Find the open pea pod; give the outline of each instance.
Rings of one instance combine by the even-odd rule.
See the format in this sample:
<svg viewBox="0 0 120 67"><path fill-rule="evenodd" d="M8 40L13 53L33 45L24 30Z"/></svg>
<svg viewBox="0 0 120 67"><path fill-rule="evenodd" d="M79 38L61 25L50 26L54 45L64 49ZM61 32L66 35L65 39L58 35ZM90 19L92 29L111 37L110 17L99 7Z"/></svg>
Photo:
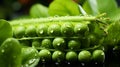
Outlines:
<svg viewBox="0 0 120 67"><path fill-rule="evenodd" d="M18 40L14 38L9 38L5 40L0 47L0 67L20 67L21 65L21 58L22 60L21 52L21 48L20 44Z"/></svg>
<svg viewBox="0 0 120 67"><path fill-rule="evenodd" d="M38 63L39 61L38 52L35 48L31 47L26 47L22 48L22 63L21 67L35 67Z"/></svg>

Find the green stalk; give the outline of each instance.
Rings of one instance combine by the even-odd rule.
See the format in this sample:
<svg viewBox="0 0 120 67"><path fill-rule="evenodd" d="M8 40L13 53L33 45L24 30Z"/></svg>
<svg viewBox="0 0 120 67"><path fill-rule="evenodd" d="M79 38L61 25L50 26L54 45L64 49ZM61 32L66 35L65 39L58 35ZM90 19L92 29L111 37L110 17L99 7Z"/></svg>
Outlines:
<svg viewBox="0 0 120 67"><path fill-rule="evenodd" d="M104 15L105 14L102 14L98 16L67 16L55 17L41 18L27 19L23 19L10 21L10 23L12 26L16 25L29 24L34 24L44 22L67 22L65 21L70 22L74 22L87 21L91 21L100 20L98 19Z"/></svg>

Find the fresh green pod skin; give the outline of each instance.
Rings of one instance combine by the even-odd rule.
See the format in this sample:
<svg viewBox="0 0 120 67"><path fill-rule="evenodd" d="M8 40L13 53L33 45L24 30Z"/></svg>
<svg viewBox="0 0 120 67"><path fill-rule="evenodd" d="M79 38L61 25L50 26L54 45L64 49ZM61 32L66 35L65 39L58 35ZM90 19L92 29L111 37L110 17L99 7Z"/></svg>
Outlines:
<svg viewBox="0 0 120 67"><path fill-rule="evenodd" d="M78 55L78 59L80 62L87 63L91 61L91 53L90 52L86 50L81 50L83 51L80 51Z"/></svg>
<svg viewBox="0 0 120 67"><path fill-rule="evenodd" d="M67 23L63 23L63 25L61 27L61 32L63 36L73 36L74 32L74 25L70 22L65 22Z"/></svg>
<svg viewBox="0 0 120 67"><path fill-rule="evenodd" d="M50 51L46 49L43 49L39 51L39 55L41 63L42 62L46 62L51 61L52 55Z"/></svg>
<svg viewBox="0 0 120 67"><path fill-rule="evenodd" d="M88 24L80 23L76 23L74 29L75 34L79 35L84 36L85 34L89 29L87 25Z"/></svg>
<svg viewBox="0 0 120 67"><path fill-rule="evenodd" d="M48 25L46 24L41 24L37 26L36 32L38 36L39 37L43 36L47 36L48 34L47 35Z"/></svg>
<svg viewBox="0 0 120 67"><path fill-rule="evenodd" d="M81 45L80 41L76 40L72 40L68 41L68 49L75 50L80 49Z"/></svg>
<svg viewBox="0 0 120 67"><path fill-rule="evenodd" d="M21 49L22 48L18 40L14 38L9 38L5 40L0 47L0 66L3 67L21 67L22 56Z"/></svg>
<svg viewBox="0 0 120 67"><path fill-rule="evenodd" d="M13 31L13 35L17 38L21 38L25 36L25 27L23 26L20 26L16 27Z"/></svg>
<svg viewBox="0 0 120 67"><path fill-rule="evenodd" d="M40 47L41 45L41 44L39 39L36 39L32 41L32 47Z"/></svg>
<svg viewBox="0 0 120 67"><path fill-rule="evenodd" d="M22 62L21 66L24 67L29 67L27 66L31 67L35 67L38 63L40 59L38 53L37 49L36 49L33 47L23 47L22 50Z"/></svg>
<svg viewBox="0 0 120 67"><path fill-rule="evenodd" d="M93 61L99 63L103 63L105 60L105 54L103 50L101 50L97 49L99 50L94 50L92 54L92 57Z"/></svg>
<svg viewBox="0 0 120 67"><path fill-rule="evenodd" d="M70 51L66 53L66 60L69 62L74 62L78 60L78 56L76 52L74 51Z"/></svg>
<svg viewBox="0 0 120 67"><path fill-rule="evenodd" d="M64 22L80 22L81 24L81 21L94 21L98 20L103 16L106 14L102 14L98 16L68 16L54 17L42 18L30 19L26 19L16 20L10 21L10 24L13 26L18 26L22 24L25 25L29 24L27 25L32 24L39 24L48 22L52 23L50 22L61 22L59 21ZM101 19L100 21L102 22ZM22 22L22 23L21 24L21 22Z"/></svg>
<svg viewBox="0 0 120 67"><path fill-rule="evenodd" d="M66 48L66 44L64 38L58 37L54 39L52 43L54 48L60 50L64 50Z"/></svg>
<svg viewBox="0 0 120 67"><path fill-rule="evenodd" d="M61 62L65 60L65 53L61 51L57 50L58 51L54 51L52 55L52 60L56 62Z"/></svg>
<svg viewBox="0 0 120 67"><path fill-rule="evenodd" d="M43 48L47 48L51 49L52 47L52 43L50 39L43 39L41 43L41 47Z"/></svg>
<svg viewBox="0 0 120 67"><path fill-rule="evenodd" d="M58 24L50 24L50 26L48 28L48 35L53 36L60 36L61 34L61 26Z"/></svg>
<svg viewBox="0 0 120 67"><path fill-rule="evenodd" d="M37 36L36 33L36 26L34 25L30 25L26 27L25 33L27 37L33 37Z"/></svg>

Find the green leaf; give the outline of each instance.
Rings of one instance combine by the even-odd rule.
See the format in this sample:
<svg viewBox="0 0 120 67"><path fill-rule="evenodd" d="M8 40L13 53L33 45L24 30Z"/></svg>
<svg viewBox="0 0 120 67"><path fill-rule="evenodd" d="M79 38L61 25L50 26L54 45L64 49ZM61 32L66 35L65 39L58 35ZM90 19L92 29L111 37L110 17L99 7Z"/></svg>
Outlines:
<svg viewBox="0 0 120 67"><path fill-rule="evenodd" d="M9 23L5 20L0 20L0 46L4 40L10 37L12 37L12 28Z"/></svg>
<svg viewBox="0 0 120 67"><path fill-rule="evenodd" d="M112 21L116 21L120 20L120 7L119 9L116 1L117 0L107 0L101 1L103 0L97 0L98 4L98 8L100 13L106 13L106 17L109 17Z"/></svg>
<svg viewBox="0 0 120 67"><path fill-rule="evenodd" d="M120 21L116 21L118 22L114 22L110 24L106 30L107 32L107 36L106 36L104 41L104 45L114 46L117 45L117 44L120 40Z"/></svg>
<svg viewBox="0 0 120 67"><path fill-rule="evenodd" d="M118 8L118 9L113 11L113 12L109 14L109 18L113 21L119 21L120 19L120 8Z"/></svg>
<svg viewBox="0 0 120 67"><path fill-rule="evenodd" d="M118 6L117 5L116 0L97 0L99 12L102 13L106 13L109 18L110 14L117 10Z"/></svg>
<svg viewBox="0 0 120 67"><path fill-rule="evenodd" d="M13 38L9 38L5 40L0 47L0 66L3 67L20 67L21 65L22 56L21 55L21 46L18 40Z"/></svg>
<svg viewBox="0 0 120 67"><path fill-rule="evenodd" d="M83 3L83 8L88 14L93 15L97 15L99 13L98 8L97 1L95 0L86 0L84 4Z"/></svg>
<svg viewBox="0 0 120 67"><path fill-rule="evenodd" d="M114 13L118 12L116 13L118 14L119 11L117 10L118 8L117 4L115 0L86 0L84 4L83 5L84 10L89 14L92 15L96 15L100 13L106 13L107 15L105 16L110 17L112 17L110 18L115 17ZM119 15L117 15L117 16L118 16Z"/></svg>
<svg viewBox="0 0 120 67"><path fill-rule="evenodd" d="M38 55L38 52L35 48L31 47L26 47L22 48L22 67L35 67L38 63L40 59Z"/></svg>
<svg viewBox="0 0 120 67"><path fill-rule="evenodd" d="M41 4L34 4L30 9L30 16L33 18L46 17L48 17L49 16L48 11L48 7L45 6Z"/></svg>
<svg viewBox="0 0 120 67"><path fill-rule="evenodd" d="M62 16L71 15L72 16L76 15L80 15L80 13L79 9L78 4L71 0L54 0L49 6L49 10L48 11L51 17L52 16L57 16L55 15Z"/></svg>

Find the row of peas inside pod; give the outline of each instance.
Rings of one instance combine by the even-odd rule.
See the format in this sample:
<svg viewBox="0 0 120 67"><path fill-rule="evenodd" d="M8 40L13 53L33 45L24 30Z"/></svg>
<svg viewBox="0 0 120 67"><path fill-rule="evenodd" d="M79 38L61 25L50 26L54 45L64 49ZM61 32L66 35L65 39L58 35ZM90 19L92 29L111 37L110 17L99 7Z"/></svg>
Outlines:
<svg viewBox="0 0 120 67"><path fill-rule="evenodd" d="M104 60L104 51L101 49L97 51L97 49L101 48L101 44L100 44L102 40L100 39L103 38L98 36L98 33L95 32L95 25L94 25L96 21L94 21L97 18L91 17L91 18L87 20L86 18L82 17L71 17L74 19L67 18L69 19L64 19L64 17L59 17L57 18L53 18L53 20L46 19L37 20L32 23L32 20L28 22L21 22L17 23L19 20L11 23L13 30L13 37L19 40L21 44L21 45L26 46L35 47L39 52L40 60L43 62L49 60L51 60L57 62L62 62L63 60L70 61L74 61L73 59L77 60L81 62L90 61L94 60L94 58L98 57L102 59L99 61L103 62ZM83 19L84 21L80 20ZM91 20L93 21L89 21L90 20ZM61 22L60 20L61 18ZM96 62L98 62L97 60ZM97 24L96 25L97 27Z"/></svg>
<svg viewBox="0 0 120 67"><path fill-rule="evenodd" d="M77 62L84 63L84 64L92 62L96 64L99 63L104 63L105 58L105 54L103 50L99 49L92 50L88 50L74 51L63 51L57 50L53 51L46 49L41 49L39 52L40 62L51 62L51 61L60 63L63 62L67 62L72 63Z"/></svg>
<svg viewBox="0 0 120 67"><path fill-rule="evenodd" d="M50 49L65 50L73 50L78 51L82 49L93 49L101 46L99 45L95 45L98 43L96 42L92 43L92 42L93 41L88 38L66 38L60 37L57 37L53 38L46 38L38 39L34 39L30 40L32 39L28 40L20 40L21 45L26 46L34 47L38 49L44 49L42 48Z"/></svg>
<svg viewBox="0 0 120 67"><path fill-rule="evenodd" d="M52 37L57 36L62 36L69 37L67 36L71 37L76 36L78 37L83 36L89 31L89 27L88 26L89 22L87 21L83 22L79 22L81 23L77 22L51 22L43 23L32 25L33 24L29 25L31 24L27 25L28 24L24 25L17 26L13 28L14 30L13 29L14 37L18 38L27 37L50 37L54 36Z"/></svg>

